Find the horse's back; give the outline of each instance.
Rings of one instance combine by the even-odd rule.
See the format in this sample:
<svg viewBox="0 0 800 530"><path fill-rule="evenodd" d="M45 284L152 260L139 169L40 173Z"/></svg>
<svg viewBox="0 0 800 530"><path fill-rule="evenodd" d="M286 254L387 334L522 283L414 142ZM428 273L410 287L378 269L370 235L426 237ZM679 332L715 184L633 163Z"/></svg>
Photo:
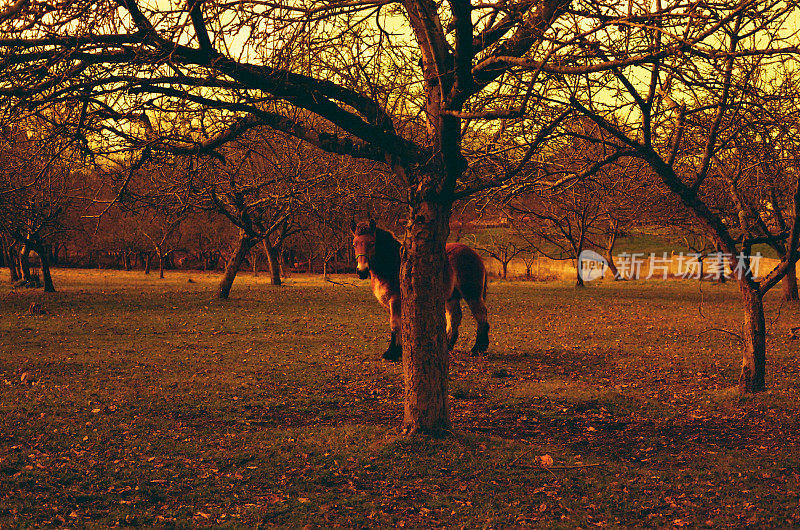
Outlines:
<svg viewBox="0 0 800 530"><path fill-rule="evenodd" d="M462 297L467 300L475 300L483 298L485 294L485 268L482 259L478 253L471 248L461 243L448 243L446 246L446 252L451 269L453 273L454 287Z"/></svg>

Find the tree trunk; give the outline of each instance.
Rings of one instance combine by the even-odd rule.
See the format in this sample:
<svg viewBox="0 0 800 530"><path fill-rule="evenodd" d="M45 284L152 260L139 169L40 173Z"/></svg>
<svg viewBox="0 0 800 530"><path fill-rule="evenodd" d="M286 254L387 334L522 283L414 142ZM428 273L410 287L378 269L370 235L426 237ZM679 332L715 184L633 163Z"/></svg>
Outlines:
<svg viewBox="0 0 800 530"><path fill-rule="evenodd" d="M264 238L263 244L268 262L270 277L270 283L273 285L281 285L280 250L272 246L272 245L268 238Z"/></svg>
<svg viewBox="0 0 800 530"><path fill-rule="evenodd" d="M504 280L507 279L507 274L508 262L501 262L502 264L502 276Z"/></svg>
<svg viewBox="0 0 800 530"><path fill-rule="evenodd" d="M33 246L33 250L36 252L40 259L42 274L42 279L44 288L44 292L55 292L55 290L51 275L47 249L42 244L37 244Z"/></svg>
<svg viewBox="0 0 800 530"><path fill-rule="evenodd" d="M218 295L218 299L228 299L234 280L249 252L255 243L250 237L243 233L241 233L237 248L227 265L222 279L219 286Z"/></svg>
<svg viewBox="0 0 800 530"><path fill-rule="evenodd" d="M22 249L19 254L19 258L20 266L22 274L22 278L26 283L26 284L31 282L31 277L29 256L30 250L28 245L24 245Z"/></svg>
<svg viewBox="0 0 800 530"><path fill-rule="evenodd" d="M5 238L2 238L4 258L9 269L10 277L10 281L15 282L19 281L20 277L18 266L18 261L16 258L14 251L14 245Z"/></svg>
<svg viewBox="0 0 800 530"><path fill-rule="evenodd" d="M744 345L742 370L739 381L739 388L742 393L751 393L764 390L765 386L766 329L762 295L757 285L752 285L748 278L739 282L744 311Z"/></svg>
<svg viewBox="0 0 800 530"><path fill-rule="evenodd" d="M782 289L783 291L782 296L783 300L791 301L800 299L798 295L798 286L797 281L796 268L793 266L788 269L785 277L782 280Z"/></svg>
<svg viewBox="0 0 800 530"><path fill-rule="evenodd" d="M614 263L613 256L609 253L606 258L608 270L612 273L614 281L621 280L618 269Z"/></svg>
<svg viewBox="0 0 800 530"><path fill-rule="evenodd" d="M124 255L123 260L124 258L124 263L125 271L131 271L131 261L130 252L126 251L124 251Z"/></svg>
<svg viewBox="0 0 800 530"><path fill-rule="evenodd" d="M150 253L144 253L143 256L144 269L144 273L145 275L149 275L150 274L151 262L151 258Z"/></svg>
<svg viewBox="0 0 800 530"><path fill-rule="evenodd" d="M617 238L618 222L615 221L611 227L611 231L608 237L606 251L606 260L608 269L612 274L615 281L623 279L619 277L619 272L613 258L613 252Z"/></svg>
<svg viewBox="0 0 800 530"><path fill-rule="evenodd" d="M583 279L582 278L580 269L576 266L577 271L576 276L576 280L575 287L577 288L581 288L585 287L585 284Z"/></svg>
<svg viewBox="0 0 800 530"><path fill-rule="evenodd" d="M449 364L445 322L445 245L449 231L449 206L429 201L421 201L411 207L411 215L401 253L401 267L400 274L402 309L401 337L403 352L403 368L405 383L405 404L403 430L408 433L419 432L438 434L450 429L447 383Z"/></svg>
<svg viewBox="0 0 800 530"><path fill-rule="evenodd" d="M165 277L164 274L164 268L165 262L163 253L162 253L160 248L157 248L157 253L159 265L159 278L162 279Z"/></svg>

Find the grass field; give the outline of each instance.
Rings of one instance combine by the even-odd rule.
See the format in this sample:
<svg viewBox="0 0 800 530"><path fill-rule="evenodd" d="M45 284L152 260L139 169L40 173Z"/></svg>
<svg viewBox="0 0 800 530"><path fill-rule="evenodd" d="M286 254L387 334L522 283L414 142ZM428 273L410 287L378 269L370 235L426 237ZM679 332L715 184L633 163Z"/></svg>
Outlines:
<svg viewBox="0 0 800 530"><path fill-rule="evenodd" d="M733 390L740 360L736 337L714 329L739 330L741 318L736 287L678 281L603 283L578 292L565 283L492 282L488 299L492 339L489 357L467 357L476 329L468 314L451 366L453 434L443 439L403 438L396 433L402 416L402 379L399 367L379 360L387 341L387 319L362 280L336 276L343 285L323 282L319 277L294 276L282 287L268 286L266 277L239 276L228 302L214 299L217 276L170 272L165 280L139 272L55 271L57 293L3 288L0 298L0 527L63 526L102 528L112 525L158 527L441 527L744 526L767 527L800 525L800 376L797 343L789 334L800 316L800 308L768 297L769 338L768 392L740 399ZM39 316L27 312L34 300L47 312ZM553 467L539 466L543 454L553 457Z"/></svg>

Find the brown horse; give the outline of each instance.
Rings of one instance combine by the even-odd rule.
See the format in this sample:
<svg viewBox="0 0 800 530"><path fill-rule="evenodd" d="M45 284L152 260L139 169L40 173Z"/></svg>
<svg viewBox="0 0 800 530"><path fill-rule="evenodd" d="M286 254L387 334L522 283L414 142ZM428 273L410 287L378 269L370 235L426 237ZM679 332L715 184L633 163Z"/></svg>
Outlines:
<svg viewBox="0 0 800 530"><path fill-rule="evenodd" d="M356 256L358 276L362 279L370 278L373 292L378 300L389 312L391 335L389 347L383 355L385 359L396 362L402 358L402 349L399 340L401 306L399 273L400 269L400 244L391 233L376 227L374 219L358 225L353 222L352 229L354 237L353 244ZM461 298L466 301L477 323L477 335L475 344L471 351L474 356L486 351L489 345L486 303L487 274L481 257L472 249L460 243L450 243L446 246L447 268L445 275L447 293L446 306L446 316L448 347L452 351L458 337L458 328L462 319Z"/></svg>

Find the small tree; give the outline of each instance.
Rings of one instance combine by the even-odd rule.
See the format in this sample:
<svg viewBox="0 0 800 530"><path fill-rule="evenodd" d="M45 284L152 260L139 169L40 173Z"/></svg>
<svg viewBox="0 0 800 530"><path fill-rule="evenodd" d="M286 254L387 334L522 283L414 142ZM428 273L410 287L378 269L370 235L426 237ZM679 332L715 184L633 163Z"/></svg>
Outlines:
<svg viewBox="0 0 800 530"><path fill-rule="evenodd" d="M530 245L515 238L514 232L502 236L495 234L490 234L479 241L476 235L472 237L473 242L471 246L496 260L501 266L501 277L507 280L508 265L517 257L530 249Z"/></svg>

